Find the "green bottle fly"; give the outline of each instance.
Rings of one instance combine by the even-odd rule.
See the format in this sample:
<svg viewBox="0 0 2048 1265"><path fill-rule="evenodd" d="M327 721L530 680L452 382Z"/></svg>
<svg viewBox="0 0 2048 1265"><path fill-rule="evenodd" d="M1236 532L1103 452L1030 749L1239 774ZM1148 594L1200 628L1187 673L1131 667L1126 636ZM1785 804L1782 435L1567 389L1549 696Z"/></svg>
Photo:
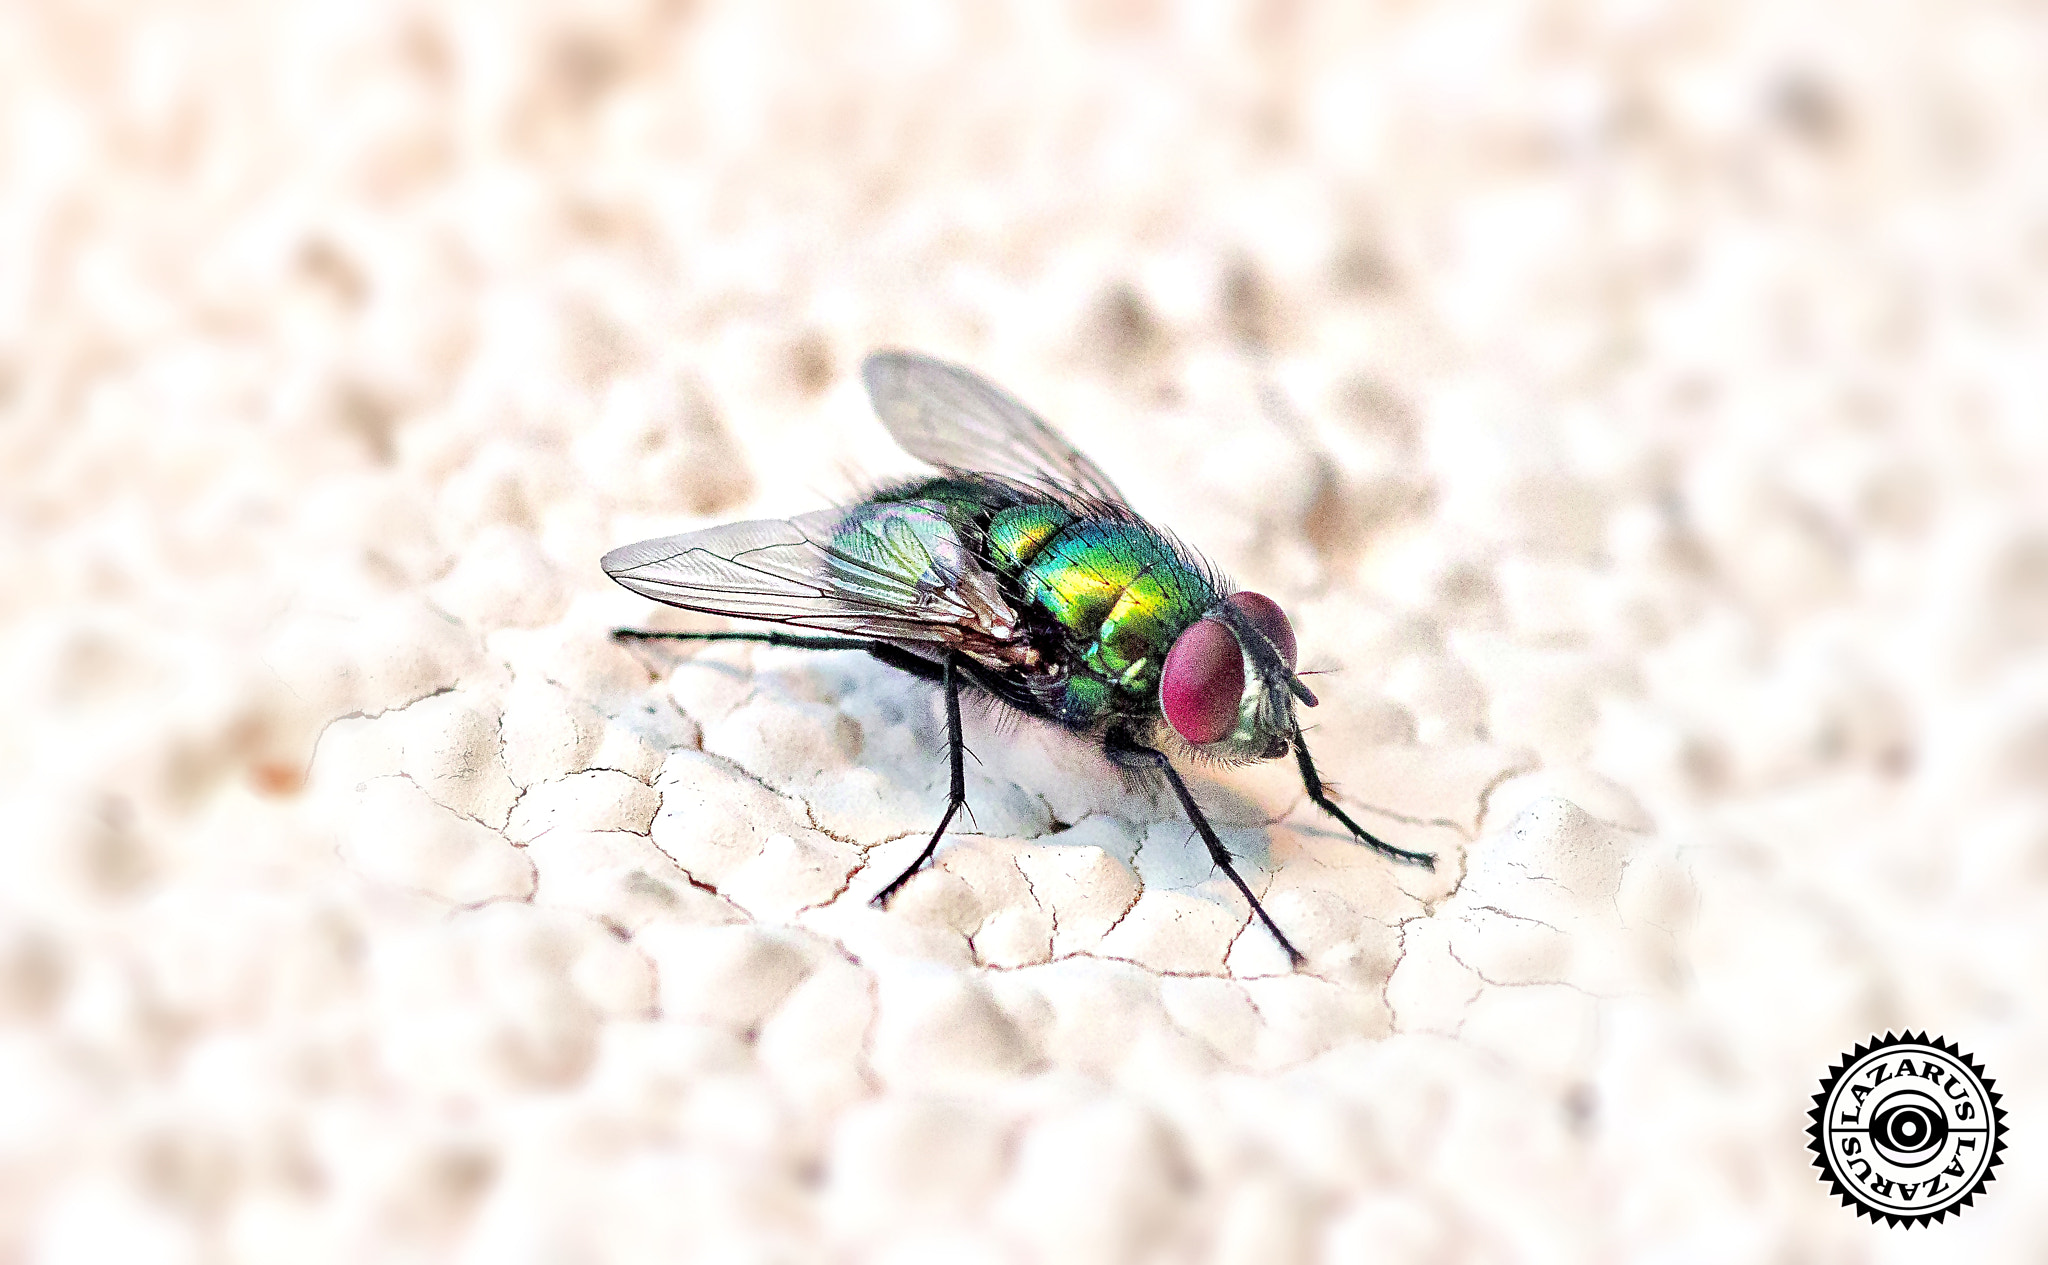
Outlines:
<svg viewBox="0 0 2048 1265"><path fill-rule="evenodd" d="M602 560L607 573L632 591L676 607L808 629L808 633L619 633L621 637L752 641L812 648L857 650L942 687L947 708L951 789L948 808L920 858L873 897L880 905L928 860L965 798L959 695L963 687L1093 740L1118 766L1163 777L1202 837L1213 859L1296 963L1302 959L1244 882L1168 757L1169 750L1227 761L1269 760L1293 752L1310 799L1368 845L1397 861L1431 867L1433 857L1392 847L1358 826L1326 793L1303 740L1294 707L1317 702L1297 674L1294 630L1277 604L1256 593L1235 590L1207 564L1134 512L1107 476L1029 409L967 369L907 352L879 352L867 358L862 375L878 414L902 447L942 473L886 488L856 504L780 520L738 523L617 548Z"/></svg>

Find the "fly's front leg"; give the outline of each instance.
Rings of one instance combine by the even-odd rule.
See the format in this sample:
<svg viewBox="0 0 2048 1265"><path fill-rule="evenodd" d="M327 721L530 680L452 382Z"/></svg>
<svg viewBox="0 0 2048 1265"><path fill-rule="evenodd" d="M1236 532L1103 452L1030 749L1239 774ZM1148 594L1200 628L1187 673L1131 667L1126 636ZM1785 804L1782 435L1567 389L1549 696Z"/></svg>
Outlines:
<svg viewBox="0 0 2048 1265"><path fill-rule="evenodd" d="M950 788L948 803L940 822L923 850L915 861L872 898L870 903L877 908L884 907L891 896L930 859L954 816L966 803L964 775L964 744L962 731L956 654L949 650L938 673L945 693L948 733Z"/></svg>
<svg viewBox="0 0 2048 1265"><path fill-rule="evenodd" d="M1360 826L1329 798L1314 765L1298 724L1294 736L1294 747L1305 790L1312 802L1346 826L1360 841L1393 860L1434 870L1435 855L1396 848L1378 838Z"/></svg>
<svg viewBox="0 0 2048 1265"><path fill-rule="evenodd" d="M1162 752L1142 745L1113 730L1105 744L1105 752L1112 761L1124 767L1153 769L1163 775L1206 846L1211 858L1247 900L1252 910L1286 954L1294 967L1299 968L1306 960L1279 928L1233 865L1226 849L1198 806L1178 772Z"/></svg>

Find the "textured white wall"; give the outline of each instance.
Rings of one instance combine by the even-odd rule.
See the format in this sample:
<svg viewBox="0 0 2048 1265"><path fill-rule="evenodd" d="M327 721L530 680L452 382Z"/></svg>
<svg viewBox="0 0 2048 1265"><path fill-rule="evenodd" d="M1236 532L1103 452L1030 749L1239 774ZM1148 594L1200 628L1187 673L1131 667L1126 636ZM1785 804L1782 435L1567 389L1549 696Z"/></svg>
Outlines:
<svg viewBox="0 0 2048 1265"><path fill-rule="evenodd" d="M2048 25L2012 5L727 4L620 0L599 5L6 5L0 22L0 1260L1770 1261L2011 1258L2043 1240L2048 866L2048 182ZM862 899L914 851L944 802L935 694L854 655L627 652L604 631L655 614L598 572L605 548L730 517L800 512L905 465L867 414L851 369L884 343L969 360L1066 427L1152 515L1293 613L1318 693L1317 757L1369 826L1447 858L1437 876L1392 869L1324 829L1283 768L1201 778L1197 790L1312 968L1292 976L1163 795L1133 789L1059 737L970 716L971 828L883 916ZM1874 1229L1832 1203L1806 1163L1803 1112L1827 1064L1886 1027L1935 1029L1987 1060L2014 1114L2016 1146L1980 1205L1935 1232Z"/></svg>

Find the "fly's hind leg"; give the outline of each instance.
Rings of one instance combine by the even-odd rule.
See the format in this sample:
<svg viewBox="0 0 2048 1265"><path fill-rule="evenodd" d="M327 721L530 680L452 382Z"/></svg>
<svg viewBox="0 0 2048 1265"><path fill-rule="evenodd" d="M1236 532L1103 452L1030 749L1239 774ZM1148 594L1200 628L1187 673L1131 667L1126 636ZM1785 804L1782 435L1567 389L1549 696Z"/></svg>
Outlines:
<svg viewBox="0 0 2048 1265"><path fill-rule="evenodd" d="M1178 772L1162 752L1140 744L1118 731L1112 730L1104 745L1105 754L1115 763L1123 767L1155 770L1164 776L1204 843L1213 861L1245 897L1254 913L1285 952L1294 967L1299 968L1305 959L1279 928L1233 865L1226 849L1198 806Z"/></svg>
<svg viewBox="0 0 2048 1265"><path fill-rule="evenodd" d="M611 633L615 640L660 640L755 643L777 647L819 650L862 650L889 666L932 683L942 683L945 673L940 665L889 643L863 638L800 635L775 632L676 632L617 628Z"/></svg>

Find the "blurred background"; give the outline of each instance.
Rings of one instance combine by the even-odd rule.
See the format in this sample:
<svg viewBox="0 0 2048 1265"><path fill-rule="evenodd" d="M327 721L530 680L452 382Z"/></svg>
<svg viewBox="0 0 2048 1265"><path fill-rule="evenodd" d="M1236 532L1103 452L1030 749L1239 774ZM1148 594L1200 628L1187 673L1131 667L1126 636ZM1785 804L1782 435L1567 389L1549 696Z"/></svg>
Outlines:
<svg viewBox="0 0 2048 1265"><path fill-rule="evenodd" d="M2048 1240L2033 1120L2046 1093L2048 786L2048 10L2016 3L1087 3L95 4L29 0L0 7L0 861L0 1261L783 1259L1897 1260L1938 1249L1835 1208L1803 1154L1806 1099L1831 1060L1886 1026L1936 1029L1986 1060L2014 1110L2017 1148L1980 1205L1939 1231L1939 1251L2018 1260ZM633 660L590 659L610 621L644 617L595 568L609 546L727 518L801 512L901 465L859 398L859 356L890 344L969 362L1053 418L1152 515L1294 610L1311 666L1342 668L1318 757L1327 769L1412 768L1472 839L1505 829L1502 784L1564 796L1671 861L1658 978L1574 1011L1586 1035L1553 1049L1553 1011L1467 1013L1352 981L1377 1019L1287 1057L1220 1060L1186 1092L1236 1097L1228 1140L1043 1046L997 1092L890 1116L891 1073L856 1048L836 1065L843 1093L805 1097L742 1024L735 1053L640 1050L678 1079L671 1095L612 1101L615 1033L675 1017L626 926L541 933L476 915L533 898L532 866L463 841L456 879L412 882L317 790L322 733L458 690L495 708L537 678L616 715L650 685ZM448 722L444 806L497 832L474 777L512 740ZM571 1134L585 1227L522 1222ZM1108 1149L1127 1182L1062 1188L1057 1156ZM1089 1115L1044 1117L1032 1103L1085 1082ZM919 1164L976 1173L917 1203ZM940 1145L996 1097L968 1161ZM1356 796L1405 804L1399 785L1359 772ZM1387 1078L1361 1105L1356 1068Z"/></svg>

